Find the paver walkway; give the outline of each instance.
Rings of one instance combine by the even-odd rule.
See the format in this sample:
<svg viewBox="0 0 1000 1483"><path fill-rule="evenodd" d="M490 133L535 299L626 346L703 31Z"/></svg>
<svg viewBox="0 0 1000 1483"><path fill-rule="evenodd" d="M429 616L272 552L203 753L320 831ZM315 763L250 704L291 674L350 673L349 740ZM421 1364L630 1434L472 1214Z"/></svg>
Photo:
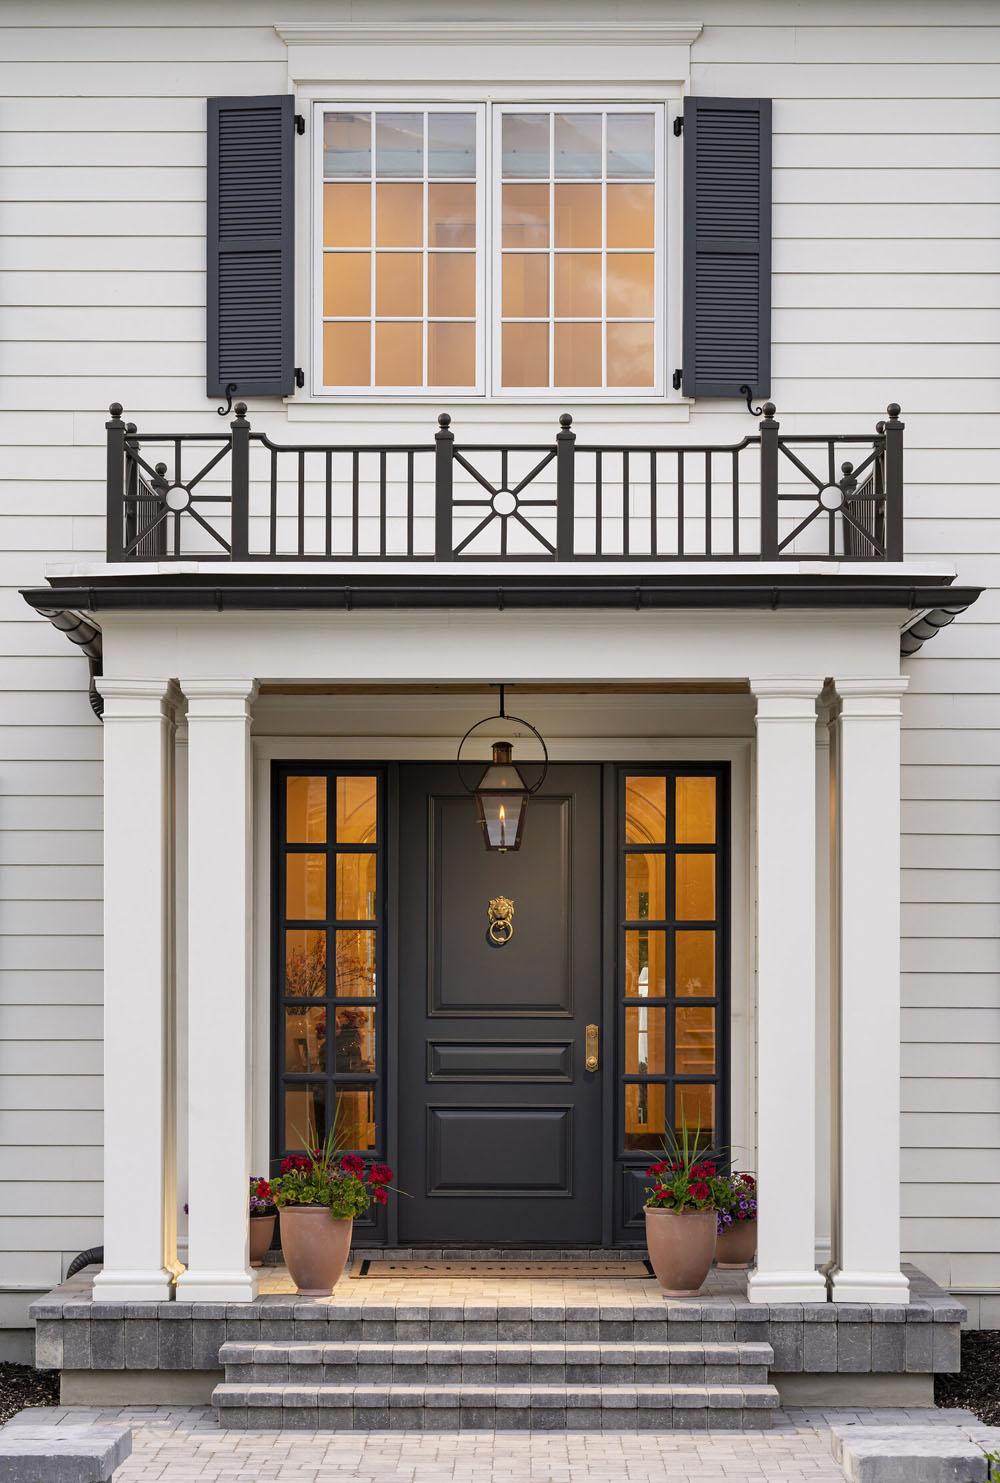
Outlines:
<svg viewBox="0 0 1000 1483"><path fill-rule="evenodd" d="M127 1407L99 1409L67 1408L44 1413L77 1424L125 1423L133 1427L133 1453L115 1476L115 1483L302 1483L502 1483L726 1483L843 1483L843 1474L831 1455L829 1426L832 1421L946 1426L973 1419L968 1411L901 1410L829 1411L788 1410L778 1414L773 1431L758 1433L465 1433L450 1435L411 1433L328 1434L227 1432L219 1429L209 1407Z"/></svg>

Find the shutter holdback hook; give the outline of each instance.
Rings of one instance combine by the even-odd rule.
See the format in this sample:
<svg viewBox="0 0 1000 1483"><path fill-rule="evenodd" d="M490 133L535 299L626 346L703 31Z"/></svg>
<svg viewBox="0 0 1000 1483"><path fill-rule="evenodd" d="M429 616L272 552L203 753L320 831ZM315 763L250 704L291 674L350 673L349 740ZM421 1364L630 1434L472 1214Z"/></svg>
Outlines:
<svg viewBox="0 0 1000 1483"><path fill-rule="evenodd" d="M233 406L233 395L238 389L237 383L229 382L225 387L223 394L227 397L227 401L226 405L217 407L217 415L224 416L231 414Z"/></svg>
<svg viewBox="0 0 1000 1483"><path fill-rule="evenodd" d="M739 388L740 394L745 397L748 411L753 417L761 417L764 413L764 409L763 405L755 409L752 404L752 388L748 383L742 383Z"/></svg>

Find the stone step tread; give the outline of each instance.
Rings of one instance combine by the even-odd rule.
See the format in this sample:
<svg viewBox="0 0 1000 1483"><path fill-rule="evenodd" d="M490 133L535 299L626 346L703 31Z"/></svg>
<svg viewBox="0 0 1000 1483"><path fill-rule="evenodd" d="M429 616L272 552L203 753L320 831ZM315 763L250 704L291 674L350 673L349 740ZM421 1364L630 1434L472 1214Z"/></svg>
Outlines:
<svg viewBox="0 0 1000 1483"><path fill-rule="evenodd" d="M779 1403L777 1388L767 1384L667 1386L565 1384L561 1385L325 1385L238 1384L220 1383L213 1392L212 1403L219 1409L242 1407L385 1407L393 1405L432 1409L450 1407L596 1407L604 1409L667 1408L775 1409Z"/></svg>
<svg viewBox="0 0 1000 1483"><path fill-rule="evenodd" d="M739 1342L713 1341L696 1342L584 1341L446 1341L346 1340L342 1341L245 1342L228 1340L220 1348L220 1363L227 1365L344 1363L393 1364L501 1363L550 1364L554 1363L768 1365L774 1361L772 1345L758 1341Z"/></svg>

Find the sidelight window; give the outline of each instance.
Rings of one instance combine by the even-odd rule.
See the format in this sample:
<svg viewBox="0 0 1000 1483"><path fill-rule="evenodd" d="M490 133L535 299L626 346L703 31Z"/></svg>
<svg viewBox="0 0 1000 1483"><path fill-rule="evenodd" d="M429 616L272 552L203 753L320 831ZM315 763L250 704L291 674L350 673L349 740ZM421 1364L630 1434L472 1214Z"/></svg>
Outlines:
<svg viewBox="0 0 1000 1483"><path fill-rule="evenodd" d="M703 1145L718 1145L726 1136L724 1097L725 872L724 773L718 769L688 769L650 773L630 772L622 778L622 823L619 922L621 1045L620 1154L627 1161L661 1151L665 1139L699 1127Z"/></svg>
<svg viewBox="0 0 1000 1483"><path fill-rule="evenodd" d="M277 850L276 889L276 1077L273 1145L276 1156L319 1145L332 1129L343 1147L368 1152L382 1152L381 1068L382 1006L382 780L380 775L280 764L275 773Z"/></svg>

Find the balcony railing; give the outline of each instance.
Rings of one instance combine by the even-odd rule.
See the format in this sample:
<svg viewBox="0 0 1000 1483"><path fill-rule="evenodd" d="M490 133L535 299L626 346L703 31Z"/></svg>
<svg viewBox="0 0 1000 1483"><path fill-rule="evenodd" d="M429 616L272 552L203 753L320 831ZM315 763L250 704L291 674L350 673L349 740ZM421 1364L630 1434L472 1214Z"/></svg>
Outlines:
<svg viewBox="0 0 1000 1483"><path fill-rule="evenodd" d="M241 402L227 431L196 433L146 432L123 420L121 404L114 403L107 427L107 557L114 562L202 560L351 562L398 561L657 561L901 560L903 519L902 432L897 404L870 434L782 434L771 403L765 404L758 433L731 445L636 445L579 443L567 413L551 443L460 444L444 412L432 441L412 444L285 445L252 430Z"/></svg>

